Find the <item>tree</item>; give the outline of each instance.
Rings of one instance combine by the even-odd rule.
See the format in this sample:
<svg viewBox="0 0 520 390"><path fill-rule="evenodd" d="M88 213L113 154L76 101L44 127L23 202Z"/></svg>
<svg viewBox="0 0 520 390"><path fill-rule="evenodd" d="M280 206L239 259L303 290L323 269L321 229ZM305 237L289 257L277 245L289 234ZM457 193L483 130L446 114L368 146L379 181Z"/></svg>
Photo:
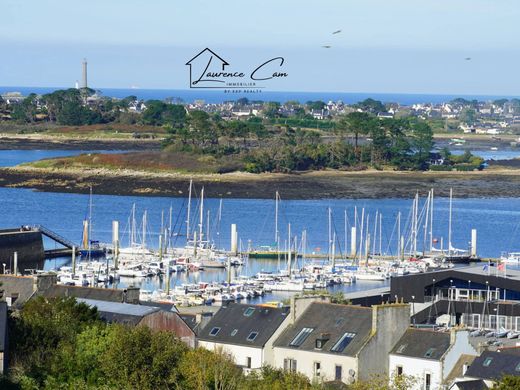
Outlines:
<svg viewBox="0 0 520 390"><path fill-rule="evenodd" d="M433 147L433 133L431 127L427 123L423 122L416 122L412 124L412 140L411 144L415 154L416 167L419 169L427 169L427 162L429 159L431 151Z"/></svg>
<svg viewBox="0 0 520 390"><path fill-rule="evenodd" d="M360 134L368 134L369 130L372 123L370 123L372 119L370 115L366 113L360 112L354 112L346 115L340 122L340 128L355 134L355 149L358 150L358 139Z"/></svg>
<svg viewBox="0 0 520 390"><path fill-rule="evenodd" d="M353 106L367 112L374 113L385 112L387 111L385 106L381 101L375 100L371 98L368 98L354 105Z"/></svg>
<svg viewBox="0 0 520 390"><path fill-rule="evenodd" d="M505 375L494 385L492 389L495 390L516 390L520 388L520 376L512 375Z"/></svg>
<svg viewBox="0 0 520 390"><path fill-rule="evenodd" d="M265 117L270 118L280 117L279 111L280 107L280 103L276 102L269 102L264 105L264 107L263 112Z"/></svg>
<svg viewBox="0 0 520 390"><path fill-rule="evenodd" d="M175 388L181 379L182 371L178 369L181 360L188 348L170 332L152 332L149 328L142 326L132 328L116 325L111 325L113 334L109 335L109 344L104 354L98 356L98 363L104 375L107 384L114 388L126 388L146 390Z"/></svg>
<svg viewBox="0 0 520 390"><path fill-rule="evenodd" d="M242 379L242 373L240 368L236 366L230 356L225 354L222 350L211 351L201 348L187 351L179 364L179 370L183 376L181 388L187 390L230 390L238 388Z"/></svg>
<svg viewBox="0 0 520 390"><path fill-rule="evenodd" d="M321 101L317 100L319 101L308 101L306 104L309 110L313 110L318 111L324 109L326 105L323 101Z"/></svg>
<svg viewBox="0 0 520 390"><path fill-rule="evenodd" d="M12 355L12 365L16 366L22 374L30 376L41 383L46 373L53 364L57 356L57 352L60 348L74 344L76 336L87 327L100 322L97 310L83 303L78 304L74 298L54 298L46 299L40 296L27 301L22 311L19 318L12 318L10 325L10 335Z"/></svg>

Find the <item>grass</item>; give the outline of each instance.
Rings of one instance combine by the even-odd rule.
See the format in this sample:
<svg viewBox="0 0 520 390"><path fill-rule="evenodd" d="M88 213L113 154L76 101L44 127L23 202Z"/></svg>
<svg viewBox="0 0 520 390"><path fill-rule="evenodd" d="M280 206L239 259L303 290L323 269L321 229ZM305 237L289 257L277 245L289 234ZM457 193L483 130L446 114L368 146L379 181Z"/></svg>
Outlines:
<svg viewBox="0 0 520 390"><path fill-rule="evenodd" d="M167 152L151 151L149 152L136 152L117 154L85 154L77 156L39 160L39 161L23 164L25 166L46 169L100 168L114 170L121 170L126 169L131 170L153 172L198 173L223 173L243 170L243 164L235 158L229 156L218 158L208 155L197 155L181 152Z"/></svg>

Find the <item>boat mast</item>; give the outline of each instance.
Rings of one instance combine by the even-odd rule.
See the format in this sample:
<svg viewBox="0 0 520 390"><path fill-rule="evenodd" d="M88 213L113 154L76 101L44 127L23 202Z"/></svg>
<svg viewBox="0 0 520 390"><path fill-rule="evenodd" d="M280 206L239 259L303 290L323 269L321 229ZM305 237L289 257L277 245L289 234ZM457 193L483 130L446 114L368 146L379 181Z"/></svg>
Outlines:
<svg viewBox="0 0 520 390"><path fill-rule="evenodd" d="M142 249L144 250L146 247L146 233L147 215L147 210L145 210L143 214L142 227Z"/></svg>
<svg viewBox="0 0 520 390"><path fill-rule="evenodd" d="M397 252L398 258L400 261L401 257L401 213L399 210L397 217Z"/></svg>
<svg viewBox="0 0 520 390"><path fill-rule="evenodd" d="M171 241L172 221L172 215L173 209L172 205L170 205L169 212L169 219L168 236L168 243L167 245L168 249L169 249L171 245Z"/></svg>
<svg viewBox="0 0 520 390"><path fill-rule="evenodd" d="M345 260L347 257L347 253L348 249L347 245L348 233L347 214L347 209L345 209L344 212L344 253L345 251L344 256Z"/></svg>
<svg viewBox="0 0 520 390"><path fill-rule="evenodd" d="M378 215L379 213L377 209L376 211L374 229L373 240L374 240L373 244L372 253L375 254L376 250L377 237L378 225Z"/></svg>
<svg viewBox="0 0 520 390"><path fill-rule="evenodd" d="M199 231L199 241L202 245L203 241L203 228L204 208L204 187L202 187L201 192L200 210Z"/></svg>
<svg viewBox="0 0 520 390"><path fill-rule="evenodd" d="M220 236L220 232L222 215L222 198L220 198L219 205L218 217L217 224L217 244L218 248L221 248Z"/></svg>
<svg viewBox="0 0 520 390"><path fill-rule="evenodd" d="M433 221L434 201L434 191L432 187L431 192L431 196L430 203L431 201L430 212L430 253L432 252L433 248Z"/></svg>
<svg viewBox="0 0 520 390"><path fill-rule="evenodd" d="M288 261L287 265L289 277L291 280L291 263L292 259L291 246L291 225L289 222L288 227L288 246L287 257Z"/></svg>
<svg viewBox="0 0 520 390"><path fill-rule="evenodd" d="M364 232L364 218L365 210L366 209L362 208L361 219L360 233L359 252L358 250L359 256L359 260L360 260L362 256Z"/></svg>
<svg viewBox="0 0 520 390"><path fill-rule="evenodd" d="M417 253L417 240L418 220L418 203L419 205L418 198L418 193L416 193L414 204L413 227L414 225L413 234L414 232L413 237L414 238L413 243L413 256L415 257Z"/></svg>
<svg viewBox="0 0 520 390"><path fill-rule="evenodd" d="M452 246L451 242L452 228L452 188L450 188L449 210L449 217L448 236L448 255L451 255L451 250Z"/></svg>
<svg viewBox="0 0 520 390"><path fill-rule="evenodd" d="M423 252L423 256L425 255L426 251L426 245L428 229L429 220L430 206L431 198L431 194L429 191L426 203L425 221L424 223L423 242L423 246L422 250Z"/></svg>
<svg viewBox="0 0 520 390"><path fill-rule="evenodd" d="M331 213L331 209L332 208L328 207L328 251L329 263L331 260L332 240L332 232Z"/></svg>
<svg viewBox="0 0 520 390"><path fill-rule="evenodd" d="M379 216L379 255L382 256L382 213L380 213Z"/></svg>
<svg viewBox="0 0 520 390"><path fill-rule="evenodd" d="M186 245L190 244L189 243L190 231L190 216L191 208L192 188L192 179L190 179L189 190L188 204L187 213L186 228L187 226L186 241Z"/></svg>
<svg viewBox="0 0 520 390"><path fill-rule="evenodd" d="M92 230L92 186L90 186L89 201L89 215L88 234L88 238L87 242L88 246L88 255L90 261L91 249L91 240L92 234L91 236Z"/></svg>
<svg viewBox="0 0 520 390"><path fill-rule="evenodd" d="M278 191L276 191L275 196L275 242L278 250L279 248L279 239L278 220L279 203L278 205L279 198L279 194Z"/></svg>
<svg viewBox="0 0 520 390"><path fill-rule="evenodd" d="M136 206L134 202L132 207L131 226L131 247L133 247L135 245L136 241L136 221L135 216Z"/></svg>
<svg viewBox="0 0 520 390"><path fill-rule="evenodd" d="M209 245L210 237L210 210L207 210L206 227L206 240L208 241L208 245Z"/></svg>

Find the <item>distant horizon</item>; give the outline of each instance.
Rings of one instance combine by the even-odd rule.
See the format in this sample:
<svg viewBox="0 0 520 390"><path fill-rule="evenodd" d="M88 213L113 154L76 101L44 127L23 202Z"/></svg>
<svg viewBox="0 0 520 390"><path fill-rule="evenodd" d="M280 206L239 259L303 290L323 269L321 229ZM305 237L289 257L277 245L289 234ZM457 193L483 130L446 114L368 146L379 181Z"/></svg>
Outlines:
<svg viewBox="0 0 520 390"><path fill-rule="evenodd" d="M275 89L257 93L240 92L235 94L245 97L251 96L251 100L258 100L253 97L271 93L280 94L286 93L299 94L329 94L362 95L369 95L408 96L454 96L463 98L466 97L479 97L502 98L520 98L520 92L518 95L508 94L469 93L437 92L388 92L366 91L329 91L325 90L319 91L295 90L273 90ZM112 91L177 91L195 93L224 93L221 91L217 91L205 90L202 92L195 89L185 88L127 87L96 87L88 86L91 90L104 92L105 90ZM32 88L43 90L59 90L76 89L76 86L43 86L11 85L0 85L0 89L2 93L9 92L21 92L13 89L20 88L24 90L28 90ZM6 88L13 88L12 91L7 91Z"/></svg>

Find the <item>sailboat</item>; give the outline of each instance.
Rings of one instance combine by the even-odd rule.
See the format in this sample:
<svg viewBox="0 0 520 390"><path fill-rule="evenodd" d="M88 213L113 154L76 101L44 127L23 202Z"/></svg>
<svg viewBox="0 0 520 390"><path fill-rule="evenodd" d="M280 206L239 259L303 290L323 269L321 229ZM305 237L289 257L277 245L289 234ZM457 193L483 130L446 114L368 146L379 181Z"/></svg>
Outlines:
<svg viewBox="0 0 520 390"><path fill-rule="evenodd" d="M92 233L92 187L90 187L89 200L88 216L83 222L83 228L82 247L79 252L81 256L91 258L98 258L104 256L106 252L104 248L100 245L99 241L91 239Z"/></svg>
<svg viewBox="0 0 520 390"><path fill-rule="evenodd" d="M470 262L471 258L469 252L459 249L452 247L452 199L453 191L450 187L449 211L449 215L448 238L448 250L447 254L444 254L444 261L452 263L462 263L466 264Z"/></svg>

